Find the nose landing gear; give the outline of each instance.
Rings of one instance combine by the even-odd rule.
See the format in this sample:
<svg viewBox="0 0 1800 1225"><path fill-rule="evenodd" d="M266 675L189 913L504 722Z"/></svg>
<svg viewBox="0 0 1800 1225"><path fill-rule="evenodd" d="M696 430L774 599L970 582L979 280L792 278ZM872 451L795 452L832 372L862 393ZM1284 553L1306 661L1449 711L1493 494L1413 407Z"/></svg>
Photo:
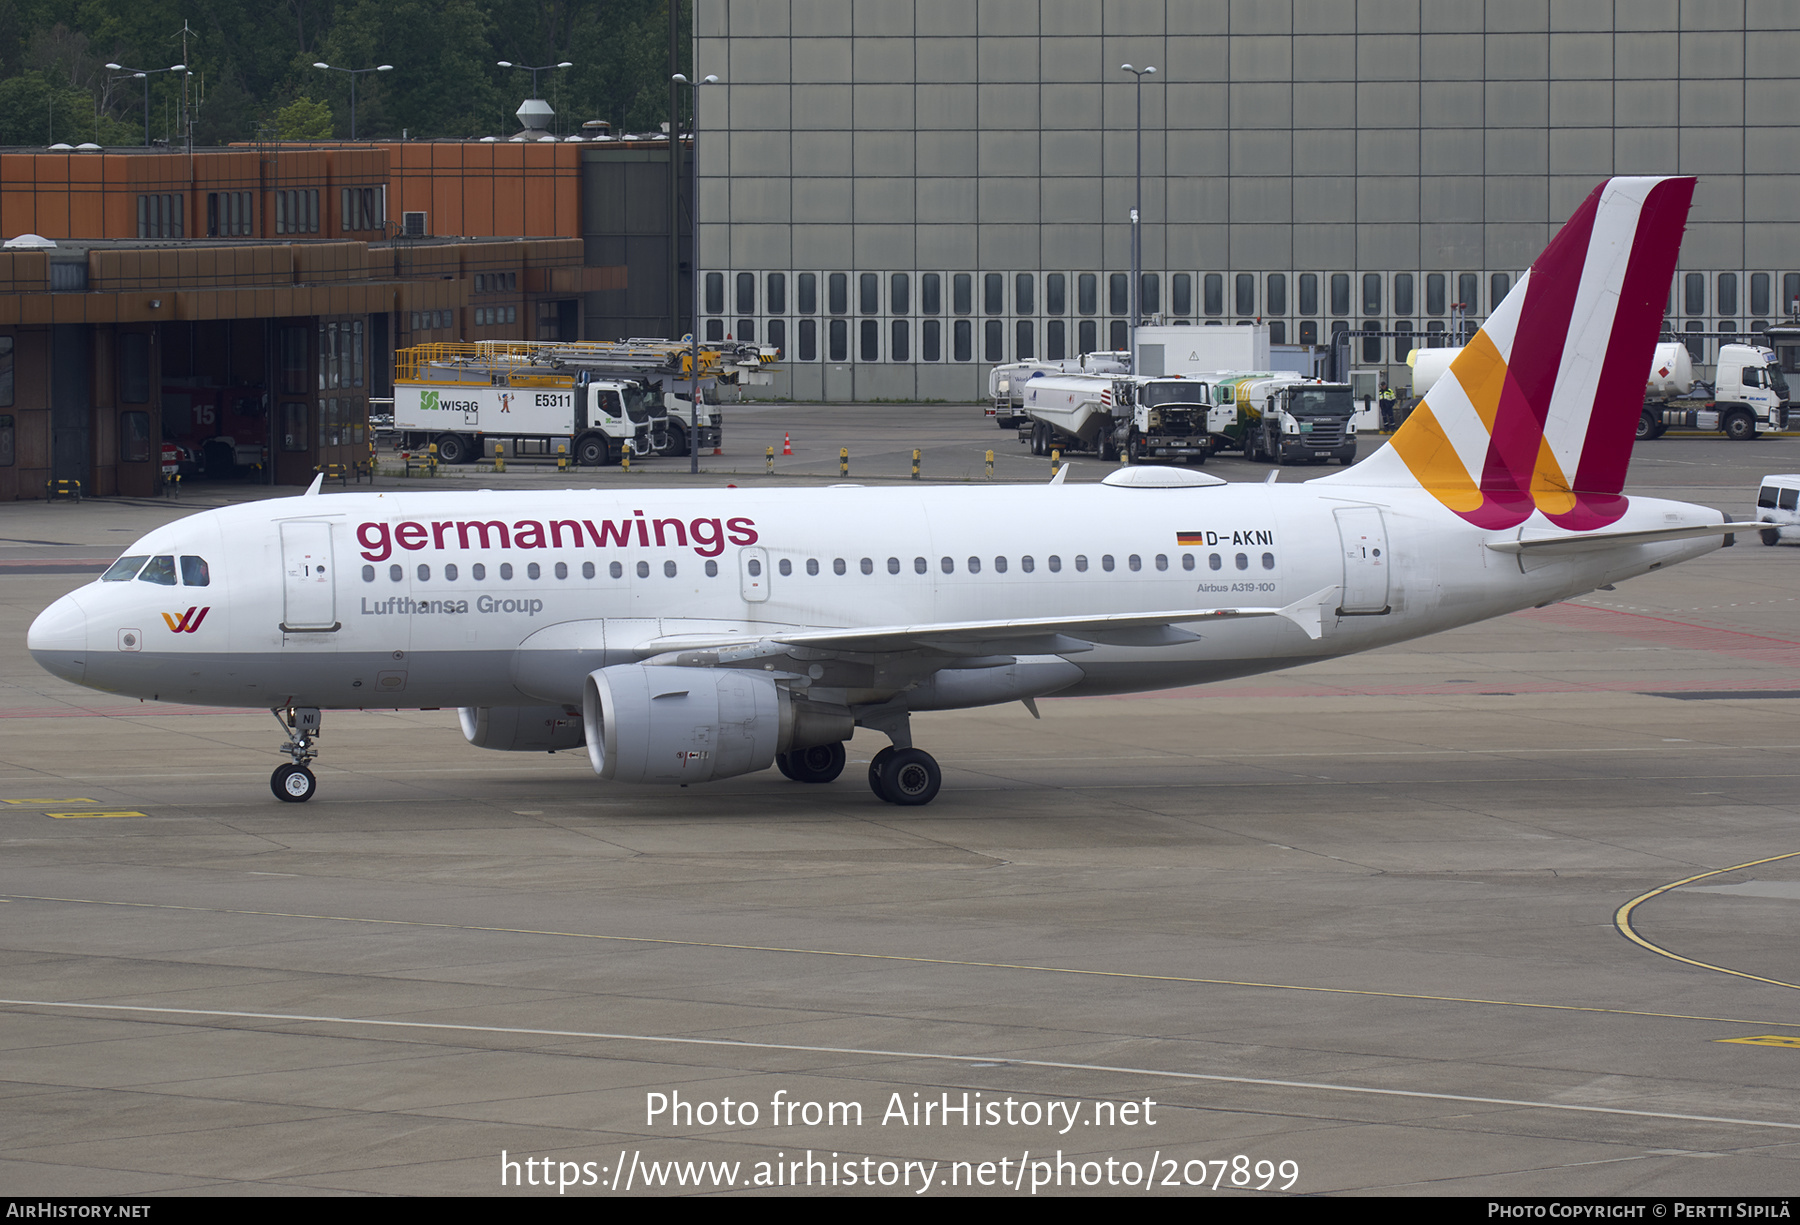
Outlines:
<svg viewBox="0 0 1800 1225"><path fill-rule="evenodd" d="M276 798L285 802L300 803L311 799L317 789L317 782L308 765L317 755L315 744L321 728L321 714L318 708L289 707L270 711L289 738L278 749L291 757L290 763L279 766L271 776L271 789Z"/></svg>

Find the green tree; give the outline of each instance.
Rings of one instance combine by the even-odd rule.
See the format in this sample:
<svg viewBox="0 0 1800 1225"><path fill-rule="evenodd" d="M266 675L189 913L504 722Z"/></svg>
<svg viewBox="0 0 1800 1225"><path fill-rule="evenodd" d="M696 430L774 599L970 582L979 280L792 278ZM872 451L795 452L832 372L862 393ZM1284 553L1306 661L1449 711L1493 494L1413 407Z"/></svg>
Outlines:
<svg viewBox="0 0 1800 1225"><path fill-rule="evenodd" d="M275 118L277 131L282 140L296 141L327 140L332 138L333 132L331 109L327 104L302 96L277 111Z"/></svg>

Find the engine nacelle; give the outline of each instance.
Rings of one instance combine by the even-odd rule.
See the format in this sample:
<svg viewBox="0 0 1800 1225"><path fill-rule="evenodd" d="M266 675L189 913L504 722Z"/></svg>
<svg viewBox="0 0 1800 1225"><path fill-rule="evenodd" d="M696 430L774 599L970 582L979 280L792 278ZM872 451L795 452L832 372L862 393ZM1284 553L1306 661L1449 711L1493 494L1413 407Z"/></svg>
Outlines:
<svg viewBox="0 0 1800 1225"><path fill-rule="evenodd" d="M584 741L584 728L581 713L572 707L545 706L538 707L459 708L458 714L463 734L470 743L483 748L507 751L554 751L581 747Z"/></svg>
<svg viewBox="0 0 1800 1225"><path fill-rule="evenodd" d="M735 669L627 664L594 670L584 684L583 718L590 761L600 777L621 782L688 783L727 778L768 768L777 753L848 739L855 727L850 710L799 699L764 674Z"/></svg>

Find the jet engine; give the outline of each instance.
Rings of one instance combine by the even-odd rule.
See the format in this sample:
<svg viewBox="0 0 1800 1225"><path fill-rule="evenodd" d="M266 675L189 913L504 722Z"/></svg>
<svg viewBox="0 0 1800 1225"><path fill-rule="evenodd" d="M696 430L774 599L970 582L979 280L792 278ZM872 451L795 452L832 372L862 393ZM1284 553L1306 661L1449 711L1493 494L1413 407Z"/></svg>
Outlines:
<svg viewBox="0 0 1800 1225"><path fill-rule="evenodd" d="M738 669L628 664L595 670L584 684L583 718L590 761L600 777L620 782L689 783L725 778L769 768L776 754L846 740L854 731L854 718L848 708L810 701L783 687L768 675Z"/></svg>
<svg viewBox="0 0 1800 1225"><path fill-rule="evenodd" d="M580 710L559 705L532 707L458 708L459 720L466 739L477 747L509 751L554 751L581 747L584 740L584 728Z"/></svg>

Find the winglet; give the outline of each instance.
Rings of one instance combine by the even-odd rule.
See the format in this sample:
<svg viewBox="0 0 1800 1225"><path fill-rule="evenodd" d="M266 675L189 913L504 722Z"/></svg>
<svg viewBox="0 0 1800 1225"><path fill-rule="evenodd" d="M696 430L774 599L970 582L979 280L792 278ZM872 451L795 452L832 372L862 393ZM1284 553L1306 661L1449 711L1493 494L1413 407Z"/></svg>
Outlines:
<svg viewBox="0 0 1800 1225"><path fill-rule="evenodd" d="M1065 462L1058 469L1049 482L1053 486L1058 486L1063 484L1068 473L1072 467L1072 463Z"/></svg>
<svg viewBox="0 0 1800 1225"><path fill-rule="evenodd" d="M1328 608L1337 608L1341 601L1341 587L1333 584L1279 610L1279 615L1291 621L1302 629L1310 639L1317 640L1322 636L1324 612Z"/></svg>
<svg viewBox="0 0 1800 1225"><path fill-rule="evenodd" d="M310 497L318 495L321 491L323 479L323 474L322 472L315 476L314 480L302 496Z"/></svg>

